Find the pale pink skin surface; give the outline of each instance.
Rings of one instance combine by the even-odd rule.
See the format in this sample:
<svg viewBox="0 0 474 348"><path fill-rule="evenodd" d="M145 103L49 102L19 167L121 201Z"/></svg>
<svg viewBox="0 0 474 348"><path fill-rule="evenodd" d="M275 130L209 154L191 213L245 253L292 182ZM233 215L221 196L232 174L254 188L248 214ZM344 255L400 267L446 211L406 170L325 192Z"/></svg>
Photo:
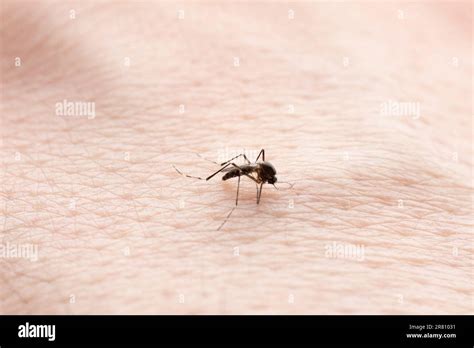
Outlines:
<svg viewBox="0 0 474 348"><path fill-rule="evenodd" d="M33 4L2 1L1 18L2 139L1 208L2 243L38 245L39 261L0 257L0 313L227 313L394 314L473 313L472 185L471 35L472 9L470 4L343 3L241 4L146 2L141 4L80 2L67 4L43 2ZM215 161L243 148L258 152L263 146L281 181L294 182L293 189L277 190L266 184L259 207L255 204L255 184L243 178L239 206L221 230L215 231L234 204L236 180L202 182L178 176L171 165L194 175L206 176L218 167L192 154L196 151ZM63 100L96 102L96 118L56 116L55 104ZM390 100L420 103L420 116L382 114L381 104ZM326 250L333 246L359 245L365 248L358 260L345 253L330 257ZM14 57L21 57L22 65L15 68ZM70 9L76 10L76 19L70 19ZM294 19L288 19L288 9L294 10ZM178 19L178 10L184 10L184 19Z"/></svg>

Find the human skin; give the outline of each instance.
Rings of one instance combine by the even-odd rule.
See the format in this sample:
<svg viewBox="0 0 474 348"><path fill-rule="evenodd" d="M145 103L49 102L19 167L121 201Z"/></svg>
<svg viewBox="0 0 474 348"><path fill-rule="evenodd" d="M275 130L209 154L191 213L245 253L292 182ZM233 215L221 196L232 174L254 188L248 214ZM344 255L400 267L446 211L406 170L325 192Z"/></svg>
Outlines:
<svg viewBox="0 0 474 348"><path fill-rule="evenodd" d="M2 243L38 245L39 260L0 257L0 314L240 314L269 313L342 314L473 314L472 163L471 4L344 3L236 4L151 2L137 3L50 2L20 3L1 1L1 112L2 154L1 209ZM217 230L235 203L236 180L221 181L219 175L207 182L181 177L171 165L190 175L207 176L219 167L194 154L218 161L243 149L254 155L263 147L278 173L279 190L265 184L260 205L255 204L255 184L242 178L238 206L221 229ZM66 117L55 114L55 104L64 101L95 101L96 117ZM381 105L389 100L420 103L420 115L398 115L381 112ZM363 255L328 254L334 246L363 246ZM21 57L21 66L15 67L15 57Z"/></svg>

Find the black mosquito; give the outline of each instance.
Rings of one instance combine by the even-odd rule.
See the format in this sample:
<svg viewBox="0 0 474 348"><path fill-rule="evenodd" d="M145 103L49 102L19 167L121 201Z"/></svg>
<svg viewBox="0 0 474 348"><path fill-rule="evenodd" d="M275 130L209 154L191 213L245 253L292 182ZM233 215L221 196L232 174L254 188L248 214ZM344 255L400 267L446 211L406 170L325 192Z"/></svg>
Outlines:
<svg viewBox="0 0 474 348"><path fill-rule="evenodd" d="M272 184L276 189L275 183L277 182L276 171L273 165L269 162L265 162L265 151L263 148L253 163L248 160L247 156L243 153L236 156L225 162L219 164L213 161L210 161L221 166L221 168L206 178L188 175L183 173L173 165L173 166L178 173L184 176L191 178L208 181L219 173L223 172L225 173L222 178L223 181L236 177L238 178L237 192L236 196L235 205L237 207L238 203L240 184L240 180L242 176L248 177L255 182L257 190L257 197L256 201L259 205L261 197L263 185L264 183ZM243 157L246 163L247 164L239 165L233 162L233 161L239 157ZM217 229L219 230L228 219L235 208L235 206L231 211L222 225ZM262 162L258 162L261 156Z"/></svg>

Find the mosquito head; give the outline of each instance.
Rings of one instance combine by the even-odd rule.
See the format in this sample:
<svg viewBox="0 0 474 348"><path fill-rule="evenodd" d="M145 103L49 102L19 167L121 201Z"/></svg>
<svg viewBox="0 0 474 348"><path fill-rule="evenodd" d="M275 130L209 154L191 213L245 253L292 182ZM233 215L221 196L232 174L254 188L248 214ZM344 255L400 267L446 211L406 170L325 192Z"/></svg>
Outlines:
<svg viewBox="0 0 474 348"><path fill-rule="evenodd" d="M263 162L260 164L261 170L261 178L265 183L265 181L269 183L269 184L273 184L277 182L276 171L273 165L269 162Z"/></svg>

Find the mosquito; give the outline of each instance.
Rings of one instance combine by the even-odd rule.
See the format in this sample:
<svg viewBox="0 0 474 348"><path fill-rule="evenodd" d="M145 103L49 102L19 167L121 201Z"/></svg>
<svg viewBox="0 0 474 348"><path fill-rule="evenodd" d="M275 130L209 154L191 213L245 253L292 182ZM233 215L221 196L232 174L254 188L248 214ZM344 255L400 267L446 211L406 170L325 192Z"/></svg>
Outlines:
<svg viewBox="0 0 474 348"><path fill-rule="evenodd" d="M267 183L273 185L276 189L275 183L277 182L276 171L275 167L269 162L265 161L265 150L262 149L253 163L250 161L244 153L238 155L220 164L213 161L210 161L221 166L221 168L206 178L188 175L183 173L173 165L174 169L181 175L191 178L208 181L221 172L225 173L222 178L223 181L236 177L238 178L237 190L234 208L230 212L224 221L218 229L219 230L226 222L238 204L241 177L245 176L255 182L257 190L257 194L256 203L259 204L261 199L263 184ZM239 165L233 162L235 160L242 156L246 163L242 165ZM258 162L261 156L262 161Z"/></svg>

